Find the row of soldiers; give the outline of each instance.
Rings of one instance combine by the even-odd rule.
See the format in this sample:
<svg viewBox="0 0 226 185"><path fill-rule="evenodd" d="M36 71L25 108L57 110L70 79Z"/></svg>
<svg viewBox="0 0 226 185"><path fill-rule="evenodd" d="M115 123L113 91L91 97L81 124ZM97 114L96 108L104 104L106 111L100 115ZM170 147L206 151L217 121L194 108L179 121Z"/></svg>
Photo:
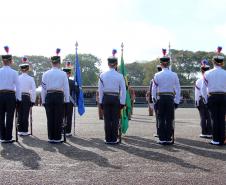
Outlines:
<svg viewBox="0 0 226 185"><path fill-rule="evenodd" d="M16 133L21 136L26 136L32 134L28 132L29 122L28 120L29 112L32 113L32 107L35 103L36 95L36 87L34 78L28 75L29 67L30 65L27 57L22 57L22 62L19 66L22 74L18 76L17 71L13 70L11 67L13 61L11 53L8 55L9 49L6 45L5 50L7 54L2 56L2 62L3 66L0 70L0 143L11 143L14 141L12 135L14 114L16 109ZM57 56L51 56L52 68L44 73L42 79L42 89L41 93L42 103L45 108L47 117L48 137L48 141L51 143L58 143L62 142L62 124L64 118L64 131L66 136L71 136L72 119L73 107L76 100L79 90L78 86L75 85L75 81L68 78L71 76L71 67L67 65L62 71L60 68L60 63L59 48L57 51Z"/></svg>
<svg viewBox="0 0 226 185"><path fill-rule="evenodd" d="M210 70L210 67L207 60L203 60L201 63L201 67L202 77L196 81L195 88L195 102L200 114L200 118L201 132L200 137L208 138L212 138L210 143L214 145L221 145L225 144L225 123L226 101L226 71L222 68L224 65L224 58L221 54L222 47L217 47L217 55L213 58L213 62L214 68Z"/></svg>
<svg viewBox="0 0 226 185"><path fill-rule="evenodd" d="M202 76L196 81L195 88L195 103L200 115L201 134L200 135L201 138L207 138L212 139L210 144L217 145L222 145L226 143L225 134L225 123L226 101L226 86L225 82L226 78L226 71L222 68L224 65L224 57L220 53L223 47L218 47L217 51L217 55L213 57L213 62L214 68L210 70L210 66L208 65L208 61L205 59L201 61L201 70ZM146 97L149 104L149 115L153 115L153 110L155 111L156 117L156 124L157 132L156 136L159 137L158 144L172 144L174 140L174 109L177 108L180 101L180 90L179 83L177 75L169 70L169 64L170 58L165 55L165 51L163 51L164 57L160 58L160 65L157 66L158 73L156 73L153 80L151 80L149 93L147 93Z"/></svg>
<svg viewBox="0 0 226 185"><path fill-rule="evenodd" d="M23 59L23 64L20 65L22 73L19 79L17 72L10 68L12 61L12 55L2 55L3 66L0 70L0 142L12 142L12 132L14 112L17 106L19 114L19 133L22 135L28 135L28 112L34 104L35 95L34 90L35 84L34 79L26 74L30 66L26 63L27 59ZM60 69L60 61L59 50L57 50L57 55L51 58L52 68L44 73L42 79L42 89L41 93L42 103L45 108L47 117L48 139L49 143L58 143L62 142L62 123L66 118L66 114L73 105L75 101L76 93L75 82L68 79L70 75L70 69L67 69L68 75ZM163 48L163 57L160 58L161 71L157 72L151 82L151 100L154 104L157 115L157 132L159 139L158 144L174 144L174 130L175 110L178 106L180 102L180 84L177 74L170 70L170 57L166 54L166 50ZM121 110L125 107L126 97L126 85L124 77L117 71L118 59L114 55L108 58L108 62L109 70L101 74L99 78L98 87L99 98L98 100L100 107L103 111L105 128L105 140L106 144L117 144L119 136L119 122ZM226 86L225 82L226 78L226 72L222 69L224 57L219 54L213 58L214 69L208 71L203 74L203 78L200 89L200 98L196 101L200 111L202 112L200 100L203 101L204 107L208 107L211 119L213 139L210 144L218 145L222 145L225 137L225 122L224 122L226 98ZM71 135L71 124L69 123L68 135ZM71 93L70 92L69 84L72 84ZM66 124L64 125L64 133L66 133ZM211 135L208 133L203 133L203 135ZM69 122L71 122L72 112L70 118Z"/></svg>
<svg viewBox="0 0 226 185"><path fill-rule="evenodd" d="M162 71L155 74L153 81L152 79L153 84L151 88L152 94L152 99L158 111L158 130L159 144L173 144L172 134L173 136L173 131L174 109L177 108L180 101L180 87L179 80L177 74L169 70L170 58L166 54L166 50L164 50L164 56L160 60ZM108 58L109 71L105 72L100 75L98 86L99 98L99 102L100 106L103 110L104 115L105 131L105 144L118 144L119 128L119 122L121 109L125 108L126 94L126 88L125 81L122 74L118 73L117 70L118 60L113 54L113 57Z"/></svg>

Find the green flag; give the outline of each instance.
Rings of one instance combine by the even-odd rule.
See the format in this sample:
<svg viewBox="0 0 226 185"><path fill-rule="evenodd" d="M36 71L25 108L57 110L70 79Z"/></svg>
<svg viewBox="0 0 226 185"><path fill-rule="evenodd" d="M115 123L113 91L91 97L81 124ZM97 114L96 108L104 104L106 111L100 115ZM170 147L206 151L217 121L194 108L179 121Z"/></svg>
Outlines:
<svg viewBox="0 0 226 185"><path fill-rule="evenodd" d="M128 128L129 116L130 111L131 113L131 103L128 87L128 81L127 77L128 77L124 63L123 55L122 53L121 59L120 72L124 77L126 84L126 105L121 112L121 130L123 134L125 134Z"/></svg>

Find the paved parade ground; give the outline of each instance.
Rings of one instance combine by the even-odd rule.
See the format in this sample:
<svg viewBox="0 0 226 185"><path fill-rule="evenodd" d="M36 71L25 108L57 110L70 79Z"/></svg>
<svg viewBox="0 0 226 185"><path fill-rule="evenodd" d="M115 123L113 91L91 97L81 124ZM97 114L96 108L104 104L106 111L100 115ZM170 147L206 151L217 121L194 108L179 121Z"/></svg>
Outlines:
<svg viewBox="0 0 226 185"><path fill-rule="evenodd" d="M155 133L155 117L148 116L147 108L135 108L133 117L130 123L128 133L124 137L121 145L113 146L105 145L103 141L104 137L104 133L103 120L99 120L97 114L97 109L93 107L86 108L86 112L85 116L76 118L76 135L67 140L67 144L48 144L47 139L46 117L43 107L33 107L33 137L19 137L19 142L12 144L1 144L0 149L0 184L6 184L10 185L17 184L25 185L30 184L60 184L64 185L73 184L92 184L123 185L130 184L134 185L159 184L176 184L180 185L187 184L197 185L201 184L205 185L214 184L226 184L226 146L213 146L208 144L209 140L199 138L200 130L198 113L196 109L183 109L181 108L176 111L176 120L175 143L173 146L163 146L156 144L156 140L153 136Z"/></svg>

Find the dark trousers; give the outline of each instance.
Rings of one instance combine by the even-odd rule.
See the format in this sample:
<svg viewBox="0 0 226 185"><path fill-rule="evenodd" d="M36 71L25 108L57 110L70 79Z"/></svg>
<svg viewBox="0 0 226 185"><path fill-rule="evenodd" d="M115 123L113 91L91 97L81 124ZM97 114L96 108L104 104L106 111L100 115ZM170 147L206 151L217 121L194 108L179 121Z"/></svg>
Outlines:
<svg viewBox="0 0 226 185"><path fill-rule="evenodd" d="M11 140L12 138L13 123L15 107L16 107L16 98L14 93L0 93L0 139L3 140Z"/></svg>
<svg viewBox="0 0 226 185"><path fill-rule="evenodd" d="M63 120L64 106L64 97L63 93L48 93L46 97L45 104L46 113L47 117L48 138L50 140L59 140L61 139L62 127Z"/></svg>
<svg viewBox="0 0 226 185"><path fill-rule="evenodd" d="M19 109L18 114L19 112L18 117L18 123L19 121L18 130L20 132L28 132L29 120L28 122L30 108L31 106L30 96L26 95L22 95L22 99Z"/></svg>
<svg viewBox="0 0 226 185"><path fill-rule="evenodd" d="M70 102L68 105L67 110L67 114L66 112L67 115L66 116L67 122L66 125L67 123L66 128L66 133L71 133L72 121L73 114L73 110L74 104Z"/></svg>
<svg viewBox="0 0 226 185"><path fill-rule="evenodd" d="M158 106L158 102L154 104L154 108L156 119L156 125L157 135L159 135L159 115Z"/></svg>
<svg viewBox="0 0 226 185"><path fill-rule="evenodd" d="M204 104L202 99L200 99L199 104L199 106L197 107L199 111L200 117L201 133L204 135L212 135L212 126L210 116L210 114L207 106Z"/></svg>
<svg viewBox="0 0 226 185"><path fill-rule="evenodd" d="M225 137L225 112L226 100L226 96L222 94L215 94L217 95L212 95L208 97L208 107L210 111L210 114L213 125L213 141L220 142L220 144L223 144Z"/></svg>
<svg viewBox="0 0 226 185"><path fill-rule="evenodd" d="M173 130L174 112L174 97L169 95L161 95L159 100L158 101L159 120L159 140L162 141L171 141L172 139Z"/></svg>
<svg viewBox="0 0 226 185"><path fill-rule="evenodd" d="M119 116L120 106L120 104L119 97L115 96L108 95L104 95L103 100L104 117L105 129L105 138L106 142L116 142L118 137Z"/></svg>

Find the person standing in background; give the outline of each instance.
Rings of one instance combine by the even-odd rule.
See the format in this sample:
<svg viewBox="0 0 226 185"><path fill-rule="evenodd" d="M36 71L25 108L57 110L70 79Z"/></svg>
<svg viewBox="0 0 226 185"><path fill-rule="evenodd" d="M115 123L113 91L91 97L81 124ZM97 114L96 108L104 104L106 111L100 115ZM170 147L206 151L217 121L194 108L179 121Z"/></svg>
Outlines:
<svg viewBox="0 0 226 185"><path fill-rule="evenodd" d="M197 80L195 86L195 104L199 112L200 118L201 133L200 136L202 138L212 138L212 128L210 116L209 111L207 105L205 105L202 97L200 92L203 81L203 77L204 73L210 69L210 65L209 67L208 62L206 59L201 61L201 69L202 77Z"/></svg>
<svg viewBox="0 0 226 185"><path fill-rule="evenodd" d="M66 114L66 136L72 136L71 129L72 131L72 125L73 109L74 105L75 107L76 100L78 96L79 92L79 87L76 85L74 80L70 79L72 71L71 64L72 63L68 60L66 60L66 67L64 68L63 69L64 72L66 72L68 79L69 86L70 98L70 102L69 102Z"/></svg>
<svg viewBox="0 0 226 185"><path fill-rule="evenodd" d="M152 96L151 94L150 99L151 105L150 105L153 111L154 108L156 120L156 126L157 134L154 134L154 137L158 137L159 135L159 120L158 107L158 103L156 103L154 104L152 100ZM156 68L157 66L157 70L158 72L162 71L161 65L157 65ZM152 91L153 79L152 79L150 83L150 92Z"/></svg>
<svg viewBox="0 0 226 185"><path fill-rule="evenodd" d="M130 96L131 106L131 112L129 114L129 119L131 119L131 115L133 114L133 109L136 96L135 93L134 88L130 86L130 82L128 80L128 88Z"/></svg>
<svg viewBox="0 0 226 185"><path fill-rule="evenodd" d="M19 77L19 81L22 95L22 99L21 104L19 108L18 121L19 125L18 126L18 135L22 136L26 136L30 134L28 133L29 121L28 121L30 109L35 103L36 97L36 87L35 83L34 78L28 75L29 67L29 62L27 57L23 57L22 60L22 62L19 66L22 73Z"/></svg>

